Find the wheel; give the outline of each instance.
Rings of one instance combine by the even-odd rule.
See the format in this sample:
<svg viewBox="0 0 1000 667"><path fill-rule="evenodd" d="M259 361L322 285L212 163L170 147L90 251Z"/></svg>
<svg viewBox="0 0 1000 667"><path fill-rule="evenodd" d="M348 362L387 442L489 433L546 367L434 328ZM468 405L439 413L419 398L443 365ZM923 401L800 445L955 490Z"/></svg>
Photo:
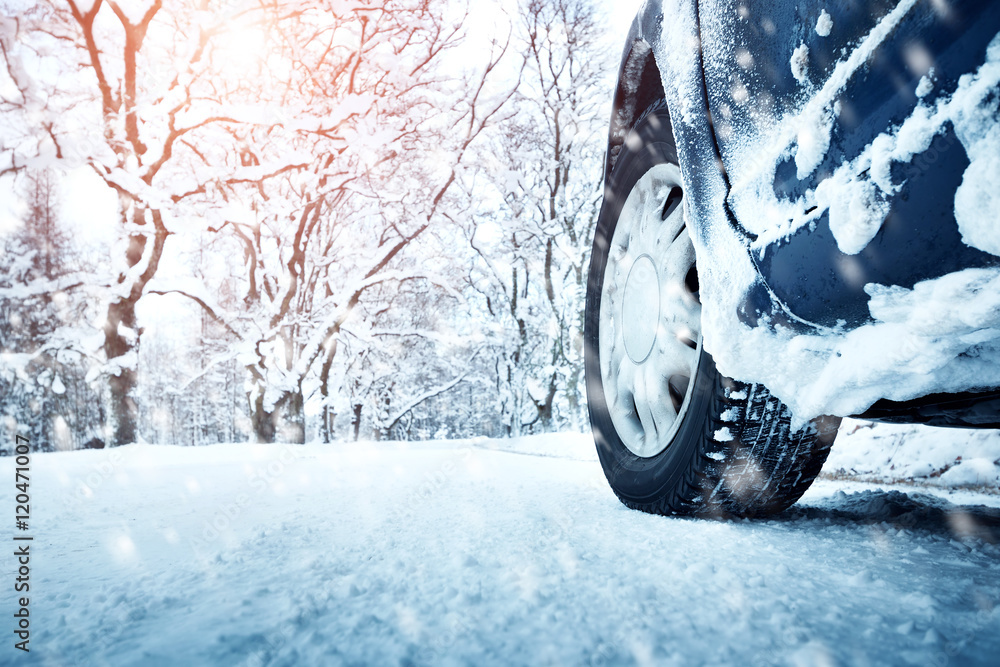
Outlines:
<svg viewBox="0 0 1000 667"><path fill-rule="evenodd" d="M703 345L696 255L686 223L682 182L666 104L661 99L642 114L627 137L611 173L595 235L588 284L585 324L586 380L591 423L601 464L614 493L628 507L654 513L747 517L762 516L781 511L796 501L820 472L840 421L823 417L793 431L790 411L761 385L747 385L722 376Z"/></svg>

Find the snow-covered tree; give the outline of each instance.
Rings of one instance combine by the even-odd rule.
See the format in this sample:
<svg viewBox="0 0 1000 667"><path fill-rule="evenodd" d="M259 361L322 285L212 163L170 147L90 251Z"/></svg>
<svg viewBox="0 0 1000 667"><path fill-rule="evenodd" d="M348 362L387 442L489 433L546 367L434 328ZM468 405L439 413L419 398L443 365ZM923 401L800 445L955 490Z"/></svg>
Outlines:
<svg viewBox="0 0 1000 667"><path fill-rule="evenodd" d="M168 237L201 225L202 214L218 200L217 185L236 177L225 157L234 151L234 129L245 124L274 124L255 109L253 37L263 33L260 4L247 1L163 3L159 0L123 3L100 0L4 2L4 17L0 19L0 43L5 61L2 106L4 125L0 177L28 168L60 163L68 167L88 166L118 194L118 242L112 250L112 267L91 281L103 287L103 376L105 380L106 432L113 445L137 439L136 368L142 331L136 320L136 307L158 270Z"/></svg>
<svg viewBox="0 0 1000 667"><path fill-rule="evenodd" d="M481 216L482 228L471 230L470 245L480 258L471 285L482 294L490 315L503 323L506 334L496 346L497 365L496 378L499 406L510 432L583 426L583 312L590 245L600 203L603 134L606 130L608 92L612 85L613 55L606 47L597 10L589 0L527 0L522 4L520 34L527 58L516 100L516 112L504 123L484 172L493 176L493 184L504 203Z"/></svg>
<svg viewBox="0 0 1000 667"><path fill-rule="evenodd" d="M481 63L463 64L451 57L462 37L464 16L447 5L418 0L348 3L333 16L325 3L299 3L291 15L284 6L268 19L273 37L262 46L259 102L281 109L287 121L272 125L246 125L232 132L239 140L238 168L219 191L231 204L215 213L212 230L219 233L217 253L231 256L234 241L243 257L242 271L219 279L237 283L241 298L226 306L206 295L219 291L154 284L150 292L183 294L194 299L230 330L236 354L247 367L250 414L256 440L304 440L306 403L316 400L325 412L334 407L344 389L334 369L345 323L372 319L380 306L367 297L417 281L446 291L455 235L444 230L450 223L445 213L465 191L457 187L469 148L510 95L510 90L488 93L487 83L504 49L497 45ZM429 389L416 387L417 396Z"/></svg>
<svg viewBox="0 0 1000 667"><path fill-rule="evenodd" d="M93 436L92 425L99 421L93 391L86 381L90 365L79 341L80 323L88 316L85 286L79 275L80 256L60 218L58 175L51 170L25 171L20 178L25 206L21 226L4 238L0 258L0 406L9 431L25 435L40 449L73 448Z"/></svg>
<svg viewBox="0 0 1000 667"><path fill-rule="evenodd" d="M406 253L435 253L441 238L429 233L460 175L467 150L505 99L485 94L485 83L503 49L493 50L483 62L470 64L453 59L466 16L456 4L414 0L302 0L263 4L249 0L123 3L112 0L51 0L35 3L6 0L0 26L3 128L0 177L54 163L91 168L119 195L118 242L112 250L112 267L87 281L101 289L106 430L113 445L138 438L138 359L143 332L136 315L138 303L150 294L180 293L198 302L235 340L232 353L247 368L253 432L259 440L273 440L280 425L289 440L304 438L304 401L318 393L331 402L330 375L341 329L374 285L436 279L422 262L405 261ZM161 265L170 252L184 256L207 229L214 251L243 253L242 271L206 285L162 275ZM209 297L225 279L238 281L239 297L228 304Z"/></svg>
<svg viewBox="0 0 1000 667"><path fill-rule="evenodd" d="M59 236L51 230L8 251L7 289L32 281L37 292L73 294L74 319L31 336L35 349L71 350L80 372L102 390L93 421L112 445L148 437L203 442L246 436L262 441L333 438L340 434L388 437L468 433L469 423L494 429L493 398L507 433L582 425L582 306L589 243L598 206L605 109L614 53L601 44L600 24L588 0L525 0L514 22L515 47L463 48L471 4L422 0L295 0L284 2L178 0L0 0L0 188L55 167L70 174L89 169L117 196L116 237L104 257L24 275L13 273ZM144 329L140 314L162 303L177 311L177 324Z"/></svg>

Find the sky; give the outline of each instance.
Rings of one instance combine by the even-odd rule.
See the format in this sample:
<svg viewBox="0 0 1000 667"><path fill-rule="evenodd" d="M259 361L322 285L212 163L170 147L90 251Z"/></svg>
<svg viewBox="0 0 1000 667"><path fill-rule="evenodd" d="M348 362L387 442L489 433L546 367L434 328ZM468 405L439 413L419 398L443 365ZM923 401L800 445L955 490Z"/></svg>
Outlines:
<svg viewBox="0 0 1000 667"><path fill-rule="evenodd" d="M604 0L600 3L608 12L612 33L618 34L624 39L632 20L640 7L643 3L643 0Z"/></svg>

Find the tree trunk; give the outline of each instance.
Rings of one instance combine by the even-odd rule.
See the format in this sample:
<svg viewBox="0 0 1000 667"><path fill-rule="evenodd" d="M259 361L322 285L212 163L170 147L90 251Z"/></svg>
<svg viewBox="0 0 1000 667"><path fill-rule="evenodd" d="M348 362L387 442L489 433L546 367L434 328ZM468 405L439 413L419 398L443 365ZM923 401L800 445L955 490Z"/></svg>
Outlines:
<svg viewBox="0 0 1000 667"><path fill-rule="evenodd" d="M571 425L573 430L578 431L582 430L585 422L585 416L583 408L581 404L579 386L582 373L582 364L577 364L570 367L570 371L566 389L569 416L571 420Z"/></svg>
<svg viewBox="0 0 1000 667"><path fill-rule="evenodd" d="M264 403L264 392L258 389L256 396L251 403L251 421L255 442L262 443L272 443L280 441L295 444L303 444L305 440L304 399L301 391L288 392L276 404L272 410L266 410Z"/></svg>
<svg viewBox="0 0 1000 667"><path fill-rule="evenodd" d="M553 407L556 390L556 375L553 374L550 379L545 399L542 401L536 401L535 405L538 411L538 418L532 427L531 432L536 433L545 433L553 431L554 421L554 411Z"/></svg>
<svg viewBox="0 0 1000 667"><path fill-rule="evenodd" d="M130 285L128 293L109 304L104 327L105 340L103 347L108 363L118 367L108 380L108 421L106 425L112 447L135 442L138 432L138 411L136 402L137 368L141 330L137 325L135 308L144 291L146 285L156 273L168 233L160 212L135 207L132 201L122 198L122 221L127 220L130 212L132 225L148 228L146 213L150 214L154 229L150 238L143 232L131 234L126 252L126 262L129 270L138 265L147 251L147 240L153 240L145 269ZM128 280L127 272L119 275L119 284Z"/></svg>
<svg viewBox="0 0 1000 667"><path fill-rule="evenodd" d="M353 410L352 418L353 436L354 441L358 441L359 437L363 405L359 403L352 406Z"/></svg>
<svg viewBox="0 0 1000 667"><path fill-rule="evenodd" d="M111 446L118 446L135 442L137 434L138 411L134 393L137 385L137 375L134 363L138 356L139 342L135 319L135 304L129 299L122 299L109 305L104 330L105 335L104 350L106 357L111 364L118 360L123 364L108 380L107 407L107 421L106 428ZM135 337L131 339L121 334L120 325L136 331Z"/></svg>
<svg viewBox="0 0 1000 667"><path fill-rule="evenodd" d="M322 425L321 438L324 443L331 443L334 437L334 428L336 416L336 412L329 406L324 405L322 412Z"/></svg>
<svg viewBox="0 0 1000 667"><path fill-rule="evenodd" d="M278 403L278 408L281 437L282 441L295 444L305 444L305 430L304 397L300 387L293 392L286 394Z"/></svg>
<svg viewBox="0 0 1000 667"><path fill-rule="evenodd" d="M275 416L272 412L265 410L263 391L258 390L256 396L250 401L250 413L251 425L254 437L254 441L258 443L274 443L276 432L275 423Z"/></svg>

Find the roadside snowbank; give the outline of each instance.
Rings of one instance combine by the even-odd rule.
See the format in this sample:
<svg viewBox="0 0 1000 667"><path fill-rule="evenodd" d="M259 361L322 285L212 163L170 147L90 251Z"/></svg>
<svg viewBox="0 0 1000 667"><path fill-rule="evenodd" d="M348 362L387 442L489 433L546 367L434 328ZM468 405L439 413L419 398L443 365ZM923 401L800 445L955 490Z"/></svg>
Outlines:
<svg viewBox="0 0 1000 667"><path fill-rule="evenodd" d="M848 419L843 422L834 446L823 470L823 475L881 482L910 482L948 488L973 487L992 493L1000 493L1000 431L939 428L919 425L879 424Z"/></svg>

